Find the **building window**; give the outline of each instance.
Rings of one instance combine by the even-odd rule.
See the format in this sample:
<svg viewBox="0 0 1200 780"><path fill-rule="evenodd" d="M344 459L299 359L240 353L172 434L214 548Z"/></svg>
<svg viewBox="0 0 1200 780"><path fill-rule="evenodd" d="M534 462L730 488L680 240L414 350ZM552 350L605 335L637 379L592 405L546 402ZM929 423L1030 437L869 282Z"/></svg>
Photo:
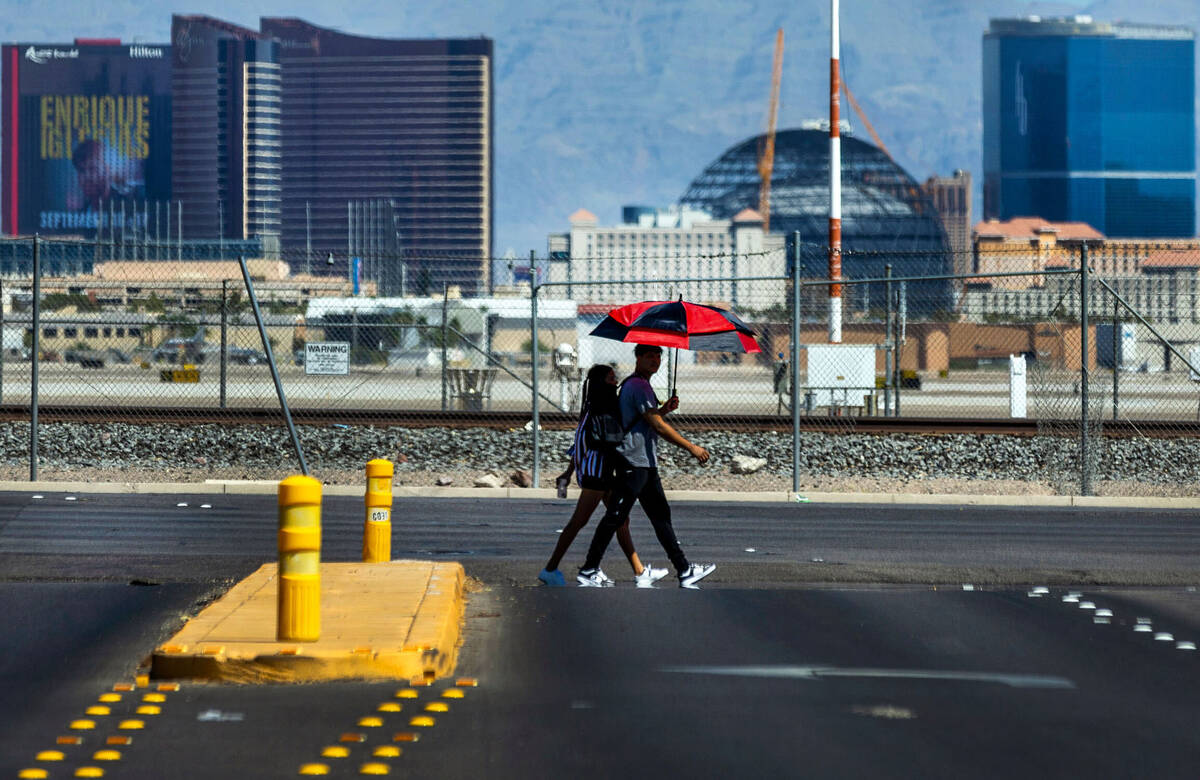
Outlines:
<svg viewBox="0 0 1200 780"><path fill-rule="evenodd" d="M99 334L98 328L93 327L85 327L84 332L85 338L97 338Z"/></svg>
<svg viewBox="0 0 1200 780"><path fill-rule="evenodd" d="M103 329L103 336L107 338L112 336L112 328L108 327L104 328Z"/></svg>
<svg viewBox="0 0 1200 780"><path fill-rule="evenodd" d="M58 335L58 328L43 328L43 337L48 338L56 338Z"/></svg>
<svg viewBox="0 0 1200 780"><path fill-rule="evenodd" d="M63 328L63 334L64 338L78 338L78 332L77 328L71 327L73 328Z"/></svg>
<svg viewBox="0 0 1200 780"><path fill-rule="evenodd" d="M129 337L140 338L141 334L140 328L129 328L127 333Z"/></svg>
<svg viewBox="0 0 1200 780"><path fill-rule="evenodd" d="M117 328L116 331L116 336L119 337L124 337L125 335L125 329L123 328Z"/></svg>

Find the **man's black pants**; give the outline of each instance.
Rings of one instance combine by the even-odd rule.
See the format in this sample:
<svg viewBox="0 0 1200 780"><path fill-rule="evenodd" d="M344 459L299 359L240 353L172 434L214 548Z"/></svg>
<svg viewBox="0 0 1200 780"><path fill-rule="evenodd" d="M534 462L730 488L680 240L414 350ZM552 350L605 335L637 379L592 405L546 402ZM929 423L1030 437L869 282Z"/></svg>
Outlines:
<svg viewBox="0 0 1200 780"><path fill-rule="evenodd" d="M677 572L683 572L689 564L678 542L672 525L670 508L665 496L657 469L632 466L617 456L613 490L607 511L597 527L584 564L585 569L597 568L617 529L626 522L635 502L639 502L649 519L660 543Z"/></svg>

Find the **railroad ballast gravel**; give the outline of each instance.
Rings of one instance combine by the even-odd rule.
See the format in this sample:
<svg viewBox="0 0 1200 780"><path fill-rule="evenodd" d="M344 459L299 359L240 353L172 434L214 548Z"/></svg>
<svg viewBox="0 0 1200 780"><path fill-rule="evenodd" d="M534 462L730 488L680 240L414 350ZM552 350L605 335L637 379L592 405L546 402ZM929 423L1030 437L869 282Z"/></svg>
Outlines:
<svg viewBox="0 0 1200 780"><path fill-rule="evenodd" d="M298 462L286 427L256 426L41 423L39 427L39 464L60 479L72 469L118 481L122 471L163 471L165 480L182 472L193 478L210 470L216 477L275 479L298 470ZM799 468L805 476L913 482L926 479L1005 480L1040 483L1073 481L1079 462L1078 437L889 434L885 435L802 433L800 437ZM361 473L367 460L383 457L396 462L397 482L404 485L407 476L528 469L532 458L531 433L523 430L324 426L297 426L310 472L323 479L323 472ZM687 432L688 438L710 450L712 461L704 467L670 444L659 448L664 480L684 478L688 486L727 490L752 489L753 478L729 473L735 454L767 459L760 475L790 478L792 471L791 434L768 432ZM1194 486L1200 479L1200 439L1099 439L1093 455L1096 479L1175 487ZM12 422L0 429L0 461L9 472L29 468L29 425ZM541 435L543 484L564 467L572 432L546 430Z"/></svg>

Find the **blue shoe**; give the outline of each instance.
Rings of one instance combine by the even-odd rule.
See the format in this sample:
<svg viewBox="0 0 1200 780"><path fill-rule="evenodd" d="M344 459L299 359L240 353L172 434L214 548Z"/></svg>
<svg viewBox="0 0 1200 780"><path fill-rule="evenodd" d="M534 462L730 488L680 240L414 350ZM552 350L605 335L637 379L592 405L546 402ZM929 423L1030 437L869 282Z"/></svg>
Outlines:
<svg viewBox="0 0 1200 780"><path fill-rule="evenodd" d="M565 587L565 579L563 574L558 569L551 571L543 569L538 576L538 580L548 586L559 587Z"/></svg>

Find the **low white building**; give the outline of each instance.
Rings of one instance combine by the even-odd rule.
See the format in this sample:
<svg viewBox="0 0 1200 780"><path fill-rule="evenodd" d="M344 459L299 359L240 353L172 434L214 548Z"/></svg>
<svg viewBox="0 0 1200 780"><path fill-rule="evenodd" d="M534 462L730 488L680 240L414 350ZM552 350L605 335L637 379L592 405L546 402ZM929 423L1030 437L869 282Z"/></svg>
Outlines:
<svg viewBox="0 0 1200 780"><path fill-rule="evenodd" d="M569 217L570 230L547 238L551 261L548 282L569 282L569 286L544 288L547 298L569 298L582 303L608 303L679 297L698 302L724 302L739 310L760 310L785 301L786 289L782 279L767 281L739 281L751 277L784 277L786 270L785 236L764 232L761 215L747 208L730 220L716 220L699 211L672 209L655 211L627 209L626 223L611 227L598 227L595 215L581 208Z"/></svg>

